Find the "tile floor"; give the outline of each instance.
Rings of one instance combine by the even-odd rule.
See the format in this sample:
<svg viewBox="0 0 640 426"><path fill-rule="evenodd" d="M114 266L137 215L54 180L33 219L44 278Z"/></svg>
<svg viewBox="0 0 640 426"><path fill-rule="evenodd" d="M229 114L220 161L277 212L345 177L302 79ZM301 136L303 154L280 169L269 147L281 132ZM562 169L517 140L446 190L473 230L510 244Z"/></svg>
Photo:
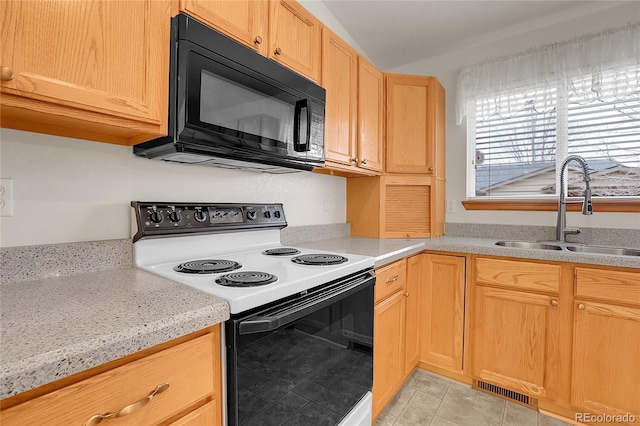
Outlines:
<svg viewBox="0 0 640 426"><path fill-rule="evenodd" d="M570 424L474 389L467 385L461 384L422 370L416 370L385 408L375 421L375 426L523 426L561 426Z"/></svg>

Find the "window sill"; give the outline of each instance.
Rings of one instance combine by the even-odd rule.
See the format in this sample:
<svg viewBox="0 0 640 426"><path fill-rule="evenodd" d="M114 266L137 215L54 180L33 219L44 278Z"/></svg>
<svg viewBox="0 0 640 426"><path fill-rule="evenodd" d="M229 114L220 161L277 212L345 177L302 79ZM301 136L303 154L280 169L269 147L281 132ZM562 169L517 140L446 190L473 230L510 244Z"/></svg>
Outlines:
<svg viewBox="0 0 640 426"><path fill-rule="evenodd" d="M557 211L558 200L468 200L461 202L466 210L496 210L519 211ZM593 200L593 207L594 213L601 212L615 212L636 213L640 212L640 200ZM581 203L567 204L567 211L581 211Z"/></svg>

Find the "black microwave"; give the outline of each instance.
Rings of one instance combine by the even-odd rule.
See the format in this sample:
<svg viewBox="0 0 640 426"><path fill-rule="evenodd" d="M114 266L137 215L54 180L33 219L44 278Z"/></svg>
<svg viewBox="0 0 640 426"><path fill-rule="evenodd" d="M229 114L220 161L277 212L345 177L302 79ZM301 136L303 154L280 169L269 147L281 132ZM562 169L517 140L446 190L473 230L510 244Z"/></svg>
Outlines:
<svg viewBox="0 0 640 426"><path fill-rule="evenodd" d="M276 173L306 170L324 166L324 129L326 90L313 82L184 14L172 18L168 135L133 146L136 156L173 162L232 168L237 168Z"/></svg>

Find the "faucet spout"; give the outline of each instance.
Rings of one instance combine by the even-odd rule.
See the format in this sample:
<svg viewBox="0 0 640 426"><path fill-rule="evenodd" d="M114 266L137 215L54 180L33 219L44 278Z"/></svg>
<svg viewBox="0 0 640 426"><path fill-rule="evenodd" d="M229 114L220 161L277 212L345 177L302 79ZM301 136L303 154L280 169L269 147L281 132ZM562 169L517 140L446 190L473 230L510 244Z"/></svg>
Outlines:
<svg viewBox="0 0 640 426"><path fill-rule="evenodd" d="M577 234L581 231L576 228L570 228L566 226L566 198L564 180L564 175L568 165L572 161L578 162L582 168L584 183L585 181L585 190L583 198L582 215L591 215L593 212L591 194L589 170L586 161L581 156L575 155L568 155L562 163L560 170L560 189L558 205L558 212L556 234L556 240L560 242L566 242L566 234Z"/></svg>

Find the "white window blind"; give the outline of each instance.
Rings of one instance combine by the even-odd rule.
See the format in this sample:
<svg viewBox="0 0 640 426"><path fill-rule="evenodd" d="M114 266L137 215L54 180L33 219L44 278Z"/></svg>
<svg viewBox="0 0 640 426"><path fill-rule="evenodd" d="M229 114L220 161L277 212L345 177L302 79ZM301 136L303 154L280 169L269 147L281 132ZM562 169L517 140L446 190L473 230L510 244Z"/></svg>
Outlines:
<svg viewBox="0 0 640 426"><path fill-rule="evenodd" d="M469 193L469 197L520 198L554 197L558 196L556 168L568 154L576 154L585 158L591 170L591 184L594 196L640 196L640 87L621 84L620 79L629 75L637 77L640 68L628 67L584 76L569 83L559 81L552 87L547 82L540 87L528 87L522 96L507 96L503 93L475 100L475 109L467 108L475 113L469 121L471 141L474 145L475 155L472 165ZM571 166L567 179L569 195L581 195L584 186L581 174ZM621 100L619 90L627 90ZM486 110L495 111L492 115L486 116ZM598 86L599 92L591 91Z"/></svg>

